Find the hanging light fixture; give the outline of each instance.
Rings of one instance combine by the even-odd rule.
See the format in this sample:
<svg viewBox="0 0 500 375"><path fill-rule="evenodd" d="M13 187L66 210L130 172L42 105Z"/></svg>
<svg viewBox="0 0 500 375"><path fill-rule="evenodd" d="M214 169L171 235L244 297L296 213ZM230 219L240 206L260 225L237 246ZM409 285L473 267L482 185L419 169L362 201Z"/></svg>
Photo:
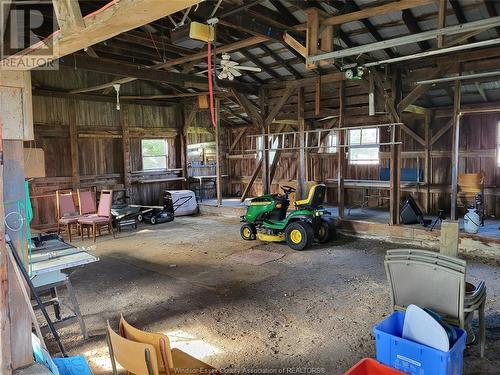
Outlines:
<svg viewBox="0 0 500 375"><path fill-rule="evenodd" d="M116 92L116 110L120 110L120 98L119 93L121 84L113 84L113 86Z"/></svg>

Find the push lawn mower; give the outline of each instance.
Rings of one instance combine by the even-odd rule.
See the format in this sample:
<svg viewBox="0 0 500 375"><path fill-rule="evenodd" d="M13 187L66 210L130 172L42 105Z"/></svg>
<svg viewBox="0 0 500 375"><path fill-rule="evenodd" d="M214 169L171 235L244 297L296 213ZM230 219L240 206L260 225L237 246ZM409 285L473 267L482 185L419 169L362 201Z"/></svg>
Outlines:
<svg viewBox="0 0 500 375"><path fill-rule="evenodd" d="M295 210L287 215L287 211L290 204L289 195L295 192L295 188L288 186L282 186L283 195L278 194L266 195L252 199L245 215L241 217L241 222L244 222L240 230L241 237L246 240L256 240L278 242L285 241L293 250L304 250L314 242L324 243L334 239L336 233L333 219L328 211L321 206L326 192L326 186L322 184L311 186L307 199L295 201Z"/></svg>

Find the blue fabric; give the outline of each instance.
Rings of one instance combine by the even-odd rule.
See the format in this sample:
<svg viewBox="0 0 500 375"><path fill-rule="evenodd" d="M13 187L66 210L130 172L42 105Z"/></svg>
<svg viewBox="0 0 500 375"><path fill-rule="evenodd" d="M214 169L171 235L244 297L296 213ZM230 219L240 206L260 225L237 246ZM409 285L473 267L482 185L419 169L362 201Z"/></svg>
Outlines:
<svg viewBox="0 0 500 375"><path fill-rule="evenodd" d="M33 354L35 361L41 364L46 367L55 375L60 375L58 369L47 350L43 348L40 341L38 337L32 334L32 342Z"/></svg>
<svg viewBox="0 0 500 375"><path fill-rule="evenodd" d="M401 168L401 175L400 180L410 182L419 182L423 181L423 171L419 169L415 168ZM390 168L382 167L384 168L380 168L379 175L379 180L384 181L390 181Z"/></svg>
<svg viewBox="0 0 500 375"><path fill-rule="evenodd" d="M60 375L93 375L84 356L75 356L74 357L58 358L52 358L57 367Z"/></svg>

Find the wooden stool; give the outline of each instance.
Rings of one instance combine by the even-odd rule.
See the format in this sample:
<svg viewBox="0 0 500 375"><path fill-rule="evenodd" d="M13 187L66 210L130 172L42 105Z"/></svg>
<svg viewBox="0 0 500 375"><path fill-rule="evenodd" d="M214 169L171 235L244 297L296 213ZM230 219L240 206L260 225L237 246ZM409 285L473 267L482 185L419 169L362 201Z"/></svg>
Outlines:
<svg viewBox="0 0 500 375"><path fill-rule="evenodd" d="M44 306L53 306L54 314L56 319L53 323L56 328L61 328L73 324L76 319L78 321L84 339L88 339L88 334L79 306L76 296L68 275L59 271L54 271L39 275L38 275L32 279L36 291L42 299ZM61 301L58 294L58 289L63 287L66 287L71 305L65 304L74 314L63 318L61 316ZM50 298L45 300L42 298L41 294L50 294ZM48 326L41 327L42 332L48 331ZM39 305L33 305L33 309L38 309Z"/></svg>

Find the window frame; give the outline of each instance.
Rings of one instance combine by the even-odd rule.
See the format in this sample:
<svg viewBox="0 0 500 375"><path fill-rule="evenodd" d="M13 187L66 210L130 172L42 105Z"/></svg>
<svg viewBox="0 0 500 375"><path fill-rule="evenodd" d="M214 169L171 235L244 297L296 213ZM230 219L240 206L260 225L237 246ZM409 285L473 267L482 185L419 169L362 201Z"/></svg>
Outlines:
<svg viewBox="0 0 500 375"><path fill-rule="evenodd" d="M165 138L145 138L141 139L141 155L142 171L147 172L161 171L165 171L168 170L168 140ZM165 149L164 154L152 155L144 155L144 151L143 143L146 141L163 141L164 143ZM145 163L144 162L145 158L161 158L162 156L165 160L165 167L155 168L145 168Z"/></svg>
<svg viewBox="0 0 500 375"><path fill-rule="evenodd" d="M380 144L379 146L380 138L380 129L377 127L369 127L365 128L359 128L349 129L347 136L348 140L348 165L376 165L380 164ZM353 149L370 149L377 150L377 158L363 160L357 159L353 159ZM363 140L363 133L369 130L376 130L376 138L375 143L369 143ZM359 131L359 143L352 143L352 131Z"/></svg>

